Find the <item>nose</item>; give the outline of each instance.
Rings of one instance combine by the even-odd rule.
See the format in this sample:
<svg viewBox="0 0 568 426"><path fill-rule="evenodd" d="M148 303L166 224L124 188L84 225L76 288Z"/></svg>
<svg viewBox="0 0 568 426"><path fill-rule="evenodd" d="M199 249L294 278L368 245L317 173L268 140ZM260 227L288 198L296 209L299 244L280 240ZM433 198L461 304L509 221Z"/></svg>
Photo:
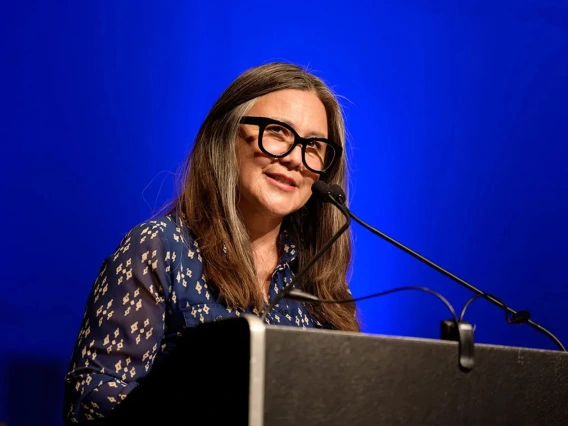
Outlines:
<svg viewBox="0 0 568 426"><path fill-rule="evenodd" d="M301 145L297 145L293 150L284 157L280 158L279 160L281 163L288 164L290 168L298 168L302 166L302 149Z"/></svg>

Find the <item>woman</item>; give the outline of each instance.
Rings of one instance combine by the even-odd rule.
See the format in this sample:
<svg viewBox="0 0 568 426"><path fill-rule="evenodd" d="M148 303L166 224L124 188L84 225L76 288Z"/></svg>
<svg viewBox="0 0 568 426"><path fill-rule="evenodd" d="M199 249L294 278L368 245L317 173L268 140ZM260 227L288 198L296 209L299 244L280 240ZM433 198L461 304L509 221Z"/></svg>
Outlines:
<svg viewBox="0 0 568 426"><path fill-rule="evenodd" d="M319 179L345 187L346 161L342 152L345 139L343 118L336 98L321 80L292 64L273 63L249 70L237 78L220 97L202 125L187 163L182 190L165 215L141 224L130 231L113 254L105 260L92 289L66 381L65 412L68 422L84 422L104 418L145 376L155 362L174 349L183 328L247 313L259 314L268 303L331 237L344 222L342 215L333 207L311 198L311 185ZM283 300L267 315L266 322L270 324L358 331L355 306L351 304L304 305L298 302ZM300 285L302 289L323 299L349 299L346 277L351 255L349 235L344 234L309 271Z"/></svg>

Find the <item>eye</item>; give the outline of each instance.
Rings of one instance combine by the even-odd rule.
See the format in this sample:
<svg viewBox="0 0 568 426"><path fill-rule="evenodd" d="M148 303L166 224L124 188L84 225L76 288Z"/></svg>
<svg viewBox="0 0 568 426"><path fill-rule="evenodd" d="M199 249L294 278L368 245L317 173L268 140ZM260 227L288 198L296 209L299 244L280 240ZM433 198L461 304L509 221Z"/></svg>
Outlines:
<svg viewBox="0 0 568 426"><path fill-rule="evenodd" d="M326 144L320 141L316 140L310 140L306 145L306 147L313 151L314 150L321 152L325 150L325 148Z"/></svg>
<svg viewBox="0 0 568 426"><path fill-rule="evenodd" d="M274 134L285 134L289 133L288 129L278 125L272 124L267 127L267 131Z"/></svg>
<svg viewBox="0 0 568 426"><path fill-rule="evenodd" d="M287 142L292 141L294 137L291 131L287 128L283 126L276 124L269 124L265 130L264 135L274 140L287 141Z"/></svg>

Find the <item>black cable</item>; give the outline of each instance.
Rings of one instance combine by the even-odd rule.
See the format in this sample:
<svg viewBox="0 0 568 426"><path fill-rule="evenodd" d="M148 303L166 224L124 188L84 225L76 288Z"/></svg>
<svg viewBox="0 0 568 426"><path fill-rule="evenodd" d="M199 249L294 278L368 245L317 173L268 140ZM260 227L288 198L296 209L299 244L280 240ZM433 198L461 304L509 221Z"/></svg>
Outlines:
<svg viewBox="0 0 568 426"><path fill-rule="evenodd" d="M483 298L490 301L495 300L502 304L505 310L506 322L509 324L522 324L526 323L531 325L545 335L555 342L555 343L561 350L566 351L563 345L557 337L551 332L545 328L535 323L530 320L530 313L527 311L522 311L516 312L508 307L504 302L495 296L488 294L481 295L475 295L468 299L461 311L460 317L460 321L462 321L469 306L476 298ZM508 316L510 312L512 316Z"/></svg>
<svg viewBox="0 0 568 426"><path fill-rule="evenodd" d="M456 324L458 324L458 318L453 307L450 302L439 293L425 287L413 286L404 286L391 289L381 292L355 298L339 300L324 300L298 289L291 290L286 297L288 299L300 301L306 303L334 303L336 304L351 303L355 302L383 296L397 292L411 290L423 291L433 295L443 302L450 312Z"/></svg>
<svg viewBox="0 0 568 426"><path fill-rule="evenodd" d="M286 298L308 303L352 303L401 291L410 290L417 290L426 292L436 297L443 302L450 312L453 319L458 341L458 365L460 370L464 372L470 372L474 366L474 345L473 328L471 324L459 321L453 307L448 300L438 293L425 287L411 286L404 286L391 289L385 291L356 298L337 300L323 300L311 294L298 289L292 289L286 296Z"/></svg>

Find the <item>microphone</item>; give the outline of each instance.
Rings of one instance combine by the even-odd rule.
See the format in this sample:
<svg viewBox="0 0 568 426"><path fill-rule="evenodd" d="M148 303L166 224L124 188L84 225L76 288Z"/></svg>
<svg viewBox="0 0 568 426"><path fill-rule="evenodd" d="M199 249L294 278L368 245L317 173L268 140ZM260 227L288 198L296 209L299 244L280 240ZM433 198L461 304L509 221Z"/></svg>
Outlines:
<svg viewBox="0 0 568 426"><path fill-rule="evenodd" d="M332 194L329 186L324 182L318 179L312 186L312 192L317 197L336 206L342 212L346 219L346 222L333 236L312 258L296 276L285 286L283 288L274 299L272 299L261 315L261 320L264 321L271 310L284 298L289 294L293 287L294 283L299 282L303 276L315 263L350 226L351 220L348 210L343 203L339 202Z"/></svg>
<svg viewBox="0 0 568 426"><path fill-rule="evenodd" d="M557 337L544 327L530 319L530 312L522 310L518 312L510 308L502 301L498 298L490 294L486 293L460 278L428 259L414 251L368 224L356 216L356 215L343 204L344 209L351 218L368 230L434 269L454 281L472 291L476 295L469 299L464 307L460 318L460 322L462 320L468 305L476 298L483 298L505 311L508 323L519 324L526 323L552 340L562 352L567 350ZM338 200L345 202L346 198L345 193L341 187L335 183L330 186L330 193L329 197ZM444 321L442 327L447 326Z"/></svg>

